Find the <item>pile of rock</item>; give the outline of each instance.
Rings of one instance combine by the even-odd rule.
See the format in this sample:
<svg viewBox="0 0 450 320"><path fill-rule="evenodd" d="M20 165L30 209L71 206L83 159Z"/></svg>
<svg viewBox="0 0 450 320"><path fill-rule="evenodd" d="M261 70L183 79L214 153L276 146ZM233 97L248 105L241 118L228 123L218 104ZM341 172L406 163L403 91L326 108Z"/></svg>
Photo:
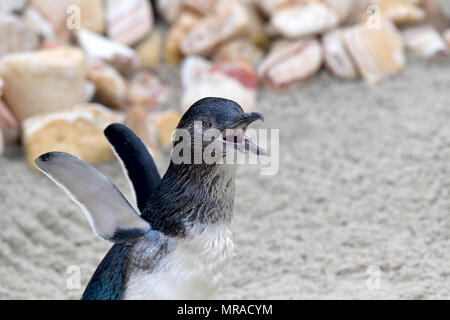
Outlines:
<svg viewBox="0 0 450 320"><path fill-rule="evenodd" d="M314 76L324 65L337 78L350 80L360 77L372 85L405 67L405 47L427 58L446 54L450 45L450 25L437 0L155 0L1 0L0 5L0 154L5 146L22 140L30 165L39 153L55 150L71 152L93 163L109 160L112 156L101 131L111 122L124 122L138 132L155 156L160 148L170 144L171 136L182 112L197 100L206 96L218 96L235 100L247 110L255 109L259 83L277 91L303 84ZM180 107L167 110L166 104L172 92L151 70L163 61L171 65L180 65ZM158 18L166 23L154 23Z"/></svg>

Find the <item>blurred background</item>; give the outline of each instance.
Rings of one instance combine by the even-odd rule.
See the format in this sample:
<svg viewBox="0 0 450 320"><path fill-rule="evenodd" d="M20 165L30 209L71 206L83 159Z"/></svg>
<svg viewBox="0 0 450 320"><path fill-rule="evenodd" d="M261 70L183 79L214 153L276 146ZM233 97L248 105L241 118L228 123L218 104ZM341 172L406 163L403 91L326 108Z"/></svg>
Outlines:
<svg viewBox="0 0 450 320"><path fill-rule="evenodd" d="M0 0L0 299L79 299L95 268L112 245L95 237L82 213L59 188L37 171L32 161L42 153L57 150L75 154L95 165L131 200L128 184L102 133L109 123L124 122L142 138L157 162L162 175L169 162L171 136L183 112L196 100L210 95L236 100L246 110L258 110L266 116L263 128L280 129L278 174L264 177L256 165L239 166L236 184L235 215L233 226L237 253L217 298L235 299L419 299L450 298L450 20L450 1L429 0L251 0L245 1L201 0Z"/></svg>

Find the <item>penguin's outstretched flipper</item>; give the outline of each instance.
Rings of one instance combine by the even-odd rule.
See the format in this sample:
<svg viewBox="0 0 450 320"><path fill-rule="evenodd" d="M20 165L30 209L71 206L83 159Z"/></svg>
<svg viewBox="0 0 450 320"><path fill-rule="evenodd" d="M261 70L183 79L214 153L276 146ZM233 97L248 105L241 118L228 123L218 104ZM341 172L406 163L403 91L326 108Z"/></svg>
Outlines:
<svg viewBox="0 0 450 320"><path fill-rule="evenodd" d="M116 123L110 125L105 129L104 133L111 145L122 165L130 181L136 200L139 209L142 213L150 197L160 183L161 179L153 158L140 138L130 129L124 125Z"/></svg>
<svg viewBox="0 0 450 320"><path fill-rule="evenodd" d="M92 166L79 158L66 153L56 152L51 152L42 155L37 158L35 162L38 168L42 171L68 194L71 199L82 209L95 233L105 239L114 242L126 242L140 237L146 234L150 229L149 224L139 216L113 183L96 169Z"/></svg>

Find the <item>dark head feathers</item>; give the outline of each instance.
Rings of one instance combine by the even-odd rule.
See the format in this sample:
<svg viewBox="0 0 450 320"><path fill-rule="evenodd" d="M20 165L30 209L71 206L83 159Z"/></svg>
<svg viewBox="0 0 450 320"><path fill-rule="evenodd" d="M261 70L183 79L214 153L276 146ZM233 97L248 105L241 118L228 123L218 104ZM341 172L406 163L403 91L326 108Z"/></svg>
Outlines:
<svg viewBox="0 0 450 320"><path fill-rule="evenodd" d="M186 112L183 116L178 126L178 129L182 128L186 128L191 122L196 121L208 120L218 124L227 122L231 119L234 119L240 115L245 113L244 112L240 105L233 101L226 99L214 97L208 97L200 100L193 104Z"/></svg>

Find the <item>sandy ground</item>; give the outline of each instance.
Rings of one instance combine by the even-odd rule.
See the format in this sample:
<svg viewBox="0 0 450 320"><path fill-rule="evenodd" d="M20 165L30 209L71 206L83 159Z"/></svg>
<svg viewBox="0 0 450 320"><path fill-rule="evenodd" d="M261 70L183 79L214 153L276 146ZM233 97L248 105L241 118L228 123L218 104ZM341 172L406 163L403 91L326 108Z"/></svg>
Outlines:
<svg viewBox="0 0 450 320"><path fill-rule="evenodd" d="M238 173L234 229L237 254L218 297L251 299L344 298L450 298L450 73L449 60L429 62L409 57L409 64L403 73L370 89L362 81L340 82L323 72L307 85L280 95L263 90L259 99L260 110L266 115L265 128L280 128L280 170L276 176L261 176L256 166L239 167ZM0 298L53 299L79 298L88 279L110 245L94 236L80 210L50 181L27 167L19 148L0 158ZM98 167L128 195L128 186L116 161ZM81 266L82 286L80 290L68 290L66 284L69 265ZM379 290L367 285L369 266L377 266L380 272ZM161 160L161 172L167 163Z"/></svg>

